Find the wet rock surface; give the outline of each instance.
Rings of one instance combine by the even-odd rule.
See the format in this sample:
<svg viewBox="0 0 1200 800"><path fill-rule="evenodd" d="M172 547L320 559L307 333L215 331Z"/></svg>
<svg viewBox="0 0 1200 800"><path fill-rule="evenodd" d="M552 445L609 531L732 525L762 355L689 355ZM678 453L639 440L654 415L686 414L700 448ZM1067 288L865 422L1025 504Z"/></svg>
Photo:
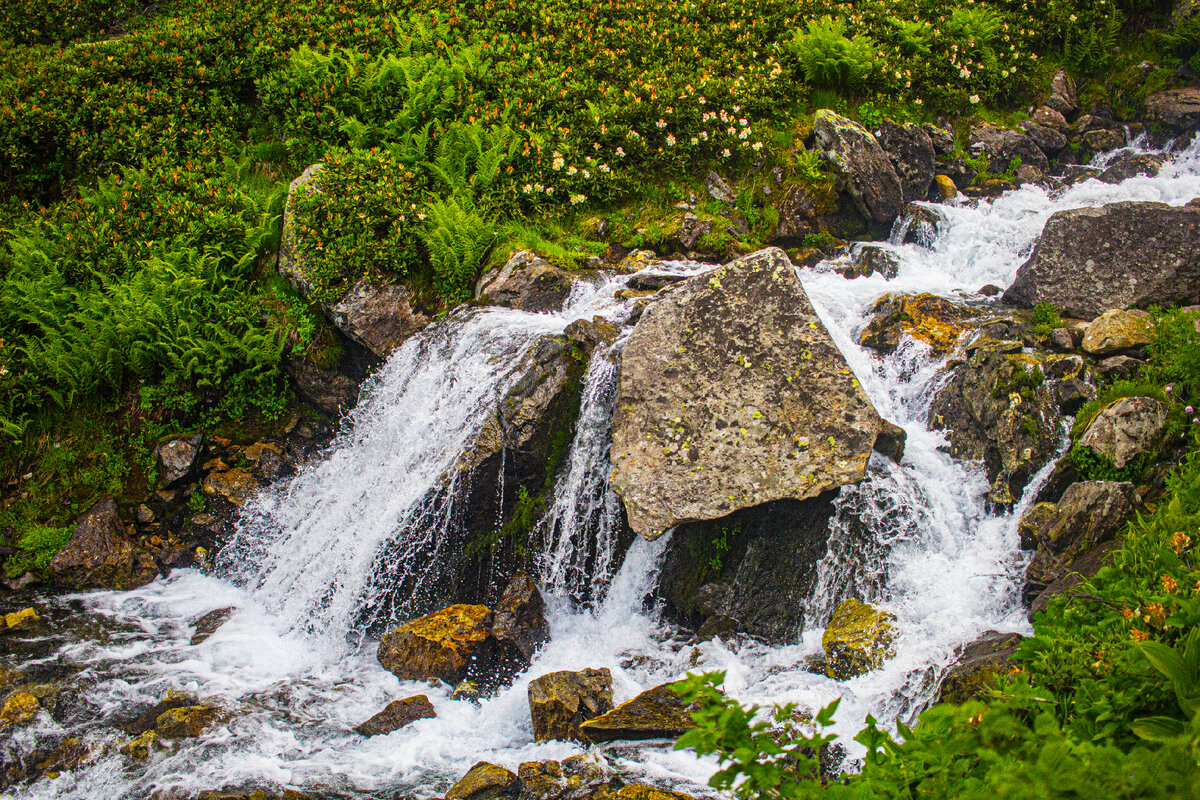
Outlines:
<svg viewBox="0 0 1200 800"><path fill-rule="evenodd" d="M445 795L445 800L500 800L500 798L511 798L515 800L520 794L521 782L518 776L509 770L489 762L481 761L471 768Z"/></svg>
<svg viewBox="0 0 1200 800"><path fill-rule="evenodd" d="M828 110L818 110L814 123L814 134L819 145L845 183L850 194L865 217L877 223L890 224L900 212L904 200L902 185L890 158L873 135L859 124Z"/></svg>
<svg viewBox="0 0 1200 800"><path fill-rule="evenodd" d="M527 688L535 741L558 740L584 740L579 725L613 710L612 679L608 669L587 669L579 671L561 671L548 674L532 680Z"/></svg>
<svg viewBox="0 0 1200 800"><path fill-rule="evenodd" d="M385 735L419 720L437 717L436 711L426 695L416 695L390 702L384 709L356 727L355 731L365 736Z"/></svg>
<svg viewBox="0 0 1200 800"><path fill-rule="evenodd" d="M580 726L580 731L585 740L596 743L620 740L640 740L664 738L675 738L695 727L689 708L668 683L650 689L623 703L605 714L584 722Z"/></svg>
<svg viewBox="0 0 1200 800"><path fill-rule="evenodd" d="M932 294L924 293L915 295L885 295L877 301L872 311L873 316L860 336L860 344L883 354L894 353L905 335L925 343L936 353L948 353L962 334L985 316L983 312Z"/></svg>
<svg viewBox="0 0 1200 800"><path fill-rule="evenodd" d="M527 252L519 252L514 254L498 273L486 275L480 279L476 293L477 298L490 304L535 312L547 312L559 310L570 294L575 278L571 273L554 266L537 255Z"/></svg>
<svg viewBox="0 0 1200 800"><path fill-rule="evenodd" d="M1097 207L1059 211L1050 217L1030 258L1019 268L1016 279L1004 294L1004 301L1029 308L1039 302L1051 302L1065 314L1090 320L1109 309L1194 302L1200 294L1200 206L1190 204L1179 208L1152 202L1120 202Z"/></svg>
<svg viewBox="0 0 1200 800"><path fill-rule="evenodd" d="M927 132L915 123L910 122L902 124L886 119L881 122L876 138L889 157L901 184L903 202L926 200L934 177L935 161L934 143Z"/></svg>
<svg viewBox="0 0 1200 800"><path fill-rule="evenodd" d="M825 655L827 675L837 680L845 680L881 667L894 653L893 643L895 636L894 623L895 615L852 598L844 601L837 607L822 637L822 645Z"/></svg>
<svg viewBox="0 0 1200 800"><path fill-rule="evenodd" d="M988 631L963 648L958 660L948 671L942 680L937 702L960 704L975 699L982 699L999 678L1011 670L1009 659L1024 637L1016 633L1003 633Z"/></svg>
<svg viewBox="0 0 1200 800"><path fill-rule="evenodd" d="M469 678L491 675L499 663L499 645L492 632L494 614L487 606L459 604L409 622L386 634L379 643L377 658L384 667L401 679L422 680L436 678L453 685Z"/></svg>
<svg viewBox="0 0 1200 800"><path fill-rule="evenodd" d="M70 540L50 561L48 572L55 581L64 586L79 590L97 588L132 588L143 585L153 579L158 573L158 565L149 553L136 545L130 538L118 514L115 500L105 497L85 513L77 522Z"/></svg>
<svg viewBox="0 0 1200 800"><path fill-rule="evenodd" d="M783 251L768 249L672 287L644 312L623 352L613 424L613 486L623 499L632 530L650 539L682 521L719 518L739 509L785 498L803 499L860 479L882 423L817 316Z"/></svg>

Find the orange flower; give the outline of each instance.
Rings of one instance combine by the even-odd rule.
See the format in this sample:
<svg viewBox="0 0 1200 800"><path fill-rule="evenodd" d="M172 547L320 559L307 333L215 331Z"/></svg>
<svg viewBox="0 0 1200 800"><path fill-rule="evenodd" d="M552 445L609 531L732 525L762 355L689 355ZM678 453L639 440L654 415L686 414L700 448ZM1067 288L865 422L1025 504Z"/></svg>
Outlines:
<svg viewBox="0 0 1200 800"><path fill-rule="evenodd" d="M1149 639L1148 634L1144 631L1136 628L1132 630L1131 635L1134 641L1140 642Z"/></svg>
<svg viewBox="0 0 1200 800"><path fill-rule="evenodd" d="M1132 619L1134 615L1133 610L1128 608L1122 608L1121 614L1127 619Z"/></svg>
<svg viewBox="0 0 1200 800"><path fill-rule="evenodd" d="M1163 574L1160 579L1162 585L1165 592L1172 594L1178 590L1178 585L1175 579L1171 576L1167 574Z"/></svg>
<svg viewBox="0 0 1200 800"><path fill-rule="evenodd" d="M1149 603L1146 607L1147 613L1145 617L1146 621L1150 622L1157 627L1161 627L1165 623L1166 615L1165 609L1161 603Z"/></svg>
<svg viewBox="0 0 1200 800"><path fill-rule="evenodd" d="M1189 536L1184 531L1176 531L1171 538L1171 543L1175 553L1179 555L1190 546L1191 540Z"/></svg>

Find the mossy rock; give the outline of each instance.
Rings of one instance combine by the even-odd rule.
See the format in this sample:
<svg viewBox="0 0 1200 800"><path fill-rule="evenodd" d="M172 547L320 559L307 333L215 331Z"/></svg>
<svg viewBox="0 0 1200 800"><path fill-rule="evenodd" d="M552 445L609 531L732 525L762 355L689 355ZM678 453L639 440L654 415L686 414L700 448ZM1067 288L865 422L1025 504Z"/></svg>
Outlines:
<svg viewBox="0 0 1200 800"><path fill-rule="evenodd" d="M218 718L218 709L204 705L195 705L171 709L163 712L157 719L155 729L158 736L163 739L178 739L197 737L211 724Z"/></svg>
<svg viewBox="0 0 1200 800"><path fill-rule="evenodd" d="M822 644L826 657L826 675L838 680L846 680L881 667L886 660L895 654L893 645L895 637L895 615L851 598L844 601L838 606L822 638Z"/></svg>
<svg viewBox="0 0 1200 800"><path fill-rule="evenodd" d="M436 678L454 685L495 665L498 655L499 645L492 632L494 613L484 605L457 604L414 620L387 633L380 642L377 656L383 667L403 680L425 680Z"/></svg>
<svg viewBox="0 0 1200 800"><path fill-rule="evenodd" d="M445 795L446 800L500 800L500 798L516 798L520 793L521 782L516 774L498 765L481 760L473 766L464 777L455 784Z"/></svg>
<svg viewBox="0 0 1200 800"><path fill-rule="evenodd" d="M31 691L21 691L10 695L0 707L0 728L28 723L36 717L41 708L39 700Z"/></svg>
<svg viewBox="0 0 1200 800"><path fill-rule="evenodd" d="M586 740L597 743L618 740L639 740L663 738L675 738L696 726L689 708L667 683L646 691L600 716L582 723L578 728Z"/></svg>

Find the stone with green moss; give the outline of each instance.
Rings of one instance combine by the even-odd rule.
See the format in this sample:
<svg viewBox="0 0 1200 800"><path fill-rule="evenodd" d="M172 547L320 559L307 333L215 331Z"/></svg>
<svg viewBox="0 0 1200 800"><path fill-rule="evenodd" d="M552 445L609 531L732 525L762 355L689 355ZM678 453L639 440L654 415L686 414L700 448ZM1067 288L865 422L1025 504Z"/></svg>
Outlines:
<svg viewBox="0 0 1200 800"><path fill-rule="evenodd" d="M852 598L844 601L837 607L822 637L822 644L826 658L826 673L833 679L846 680L882 667L885 661L895 654L893 645L895 638L895 615Z"/></svg>

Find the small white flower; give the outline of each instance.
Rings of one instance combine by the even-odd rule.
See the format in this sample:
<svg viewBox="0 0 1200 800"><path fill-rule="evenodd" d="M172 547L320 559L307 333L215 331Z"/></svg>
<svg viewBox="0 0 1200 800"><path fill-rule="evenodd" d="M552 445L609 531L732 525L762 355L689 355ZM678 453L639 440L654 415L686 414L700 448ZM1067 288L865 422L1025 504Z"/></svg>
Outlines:
<svg viewBox="0 0 1200 800"><path fill-rule="evenodd" d="M759 151L762 149L763 145L761 141L760 141L753 143L752 147L755 151Z"/></svg>
<svg viewBox="0 0 1200 800"><path fill-rule="evenodd" d="M571 194L569 200L572 205L577 205L581 204L586 201L586 196L581 194Z"/></svg>
<svg viewBox="0 0 1200 800"><path fill-rule="evenodd" d="M666 138L666 142L669 147L673 147L676 143L676 137L672 134L668 134Z"/></svg>
<svg viewBox="0 0 1200 800"><path fill-rule="evenodd" d="M729 158L731 156L731 152L729 148L723 148L722 152L722 156L725 158Z"/></svg>
<svg viewBox="0 0 1200 800"><path fill-rule="evenodd" d="M556 171L560 170L564 167L565 163L564 158L558 153L556 151L553 155L552 165L552 169Z"/></svg>
<svg viewBox="0 0 1200 800"><path fill-rule="evenodd" d="M531 184L528 183L523 186L523 193L528 194L533 193L533 188Z"/></svg>
<svg viewBox="0 0 1200 800"><path fill-rule="evenodd" d="M578 173L578 169L574 166L570 166L567 170L567 174L572 176Z"/></svg>
<svg viewBox="0 0 1200 800"><path fill-rule="evenodd" d="M605 163L601 163L598 168L601 173L607 174L611 171L609 166Z"/></svg>
<svg viewBox="0 0 1200 800"><path fill-rule="evenodd" d="M981 102L981 98L978 94L974 94L969 97L970 104L977 104Z"/></svg>
<svg viewBox="0 0 1200 800"><path fill-rule="evenodd" d="M618 146L615 151L617 156L623 158L626 154L622 147Z"/></svg>
<svg viewBox="0 0 1200 800"><path fill-rule="evenodd" d="M656 123L656 128L662 129L666 127L667 125L666 121L660 118Z"/></svg>

